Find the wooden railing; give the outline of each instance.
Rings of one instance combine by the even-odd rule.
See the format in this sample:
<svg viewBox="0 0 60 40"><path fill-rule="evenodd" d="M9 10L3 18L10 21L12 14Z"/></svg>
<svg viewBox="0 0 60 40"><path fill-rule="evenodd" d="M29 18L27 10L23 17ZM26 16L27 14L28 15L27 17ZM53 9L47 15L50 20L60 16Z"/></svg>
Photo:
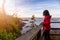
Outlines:
<svg viewBox="0 0 60 40"><path fill-rule="evenodd" d="M51 40L60 40L60 28L51 28L50 34ZM60 23L60 22L50 22L53 23Z"/></svg>
<svg viewBox="0 0 60 40"><path fill-rule="evenodd" d="M60 22L50 22L53 23L60 23Z"/></svg>
<svg viewBox="0 0 60 40"><path fill-rule="evenodd" d="M33 28L31 29L33 30L31 30L25 34L24 34L15 40L38 40L38 36L41 36L37 34L41 33L40 32L40 30L42 26L41 24L39 27L37 26Z"/></svg>
<svg viewBox="0 0 60 40"><path fill-rule="evenodd" d="M43 30L41 30L42 25L41 25L39 27L37 26L25 34L24 34L15 40L37 40L41 38L43 34ZM59 38L60 38L60 28L51 28L50 35L52 40L59 40L56 37L59 36ZM51 22L51 23L60 23L60 22ZM58 33L59 32L59 33ZM60 39L59 39L60 40Z"/></svg>
<svg viewBox="0 0 60 40"><path fill-rule="evenodd" d="M50 34L51 40L60 40L60 28L51 28ZM42 39L40 40L43 40L43 30L41 30L41 37ZM53 23L60 23L60 22L50 22Z"/></svg>

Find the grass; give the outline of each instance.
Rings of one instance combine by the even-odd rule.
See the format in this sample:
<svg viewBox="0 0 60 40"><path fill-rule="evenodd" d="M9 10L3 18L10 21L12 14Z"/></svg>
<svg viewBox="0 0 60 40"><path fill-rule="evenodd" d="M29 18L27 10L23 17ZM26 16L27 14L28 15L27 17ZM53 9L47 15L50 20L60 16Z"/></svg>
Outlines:
<svg viewBox="0 0 60 40"><path fill-rule="evenodd" d="M18 37L21 36L21 32L20 31L22 27L22 25L23 27L25 23L22 22L19 18L7 15L0 15L0 40L14 40Z"/></svg>

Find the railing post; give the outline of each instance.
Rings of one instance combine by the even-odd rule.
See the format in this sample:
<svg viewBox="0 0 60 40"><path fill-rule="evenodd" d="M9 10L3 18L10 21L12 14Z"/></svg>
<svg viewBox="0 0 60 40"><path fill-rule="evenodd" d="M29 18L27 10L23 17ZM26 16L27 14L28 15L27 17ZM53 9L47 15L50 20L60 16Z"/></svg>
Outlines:
<svg viewBox="0 0 60 40"><path fill-rule="evenodd" d="M37 40L39 40L41 36L41 31L40 29L37 35Z"/></svg>
<svg viewBox="0 0 60 40"><path fill-rule="evenodd" d="M31 40L37 40L37 36L36 36Z"/></svg>
<svg viewBox="0 0 60 40"><path fill-rule="evenodd" d="M37 34L32 40L39 40L41 36L41 30L39 30L39 32Z"/></svg>

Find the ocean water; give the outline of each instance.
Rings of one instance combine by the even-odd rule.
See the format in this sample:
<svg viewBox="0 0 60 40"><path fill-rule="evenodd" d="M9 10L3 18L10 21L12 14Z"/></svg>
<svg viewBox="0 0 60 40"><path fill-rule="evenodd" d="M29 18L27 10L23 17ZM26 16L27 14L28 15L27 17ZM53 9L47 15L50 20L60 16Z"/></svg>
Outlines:
<svg viewBox="0 0 60 40"><path fill-rule="evenodd" d="M31 22L30 24L31 18L21 18L24 20L22 21L26 23L25 26L22 27L21 33L24 34L28 32L30 29L31 31ZM35 18L34 24L35 23L37 25L38 25L42 22L43 22L44 19L42 18ZM60 28L60 23L51 23L51 28ZM52 17L51 22L60 22L60 18L53 18ZM42 27L42 29L43 29L43 28Z"/></svg>
<svg viewBox="0 0 60 40"><path fill-rule="evenodd" d="M60 23L51 23L51 28L60 28ZM38 24L42 22L43 22L44 19L42 18L36 18L36 23ZM60 18L53 18L52 17L51 22L60 22Z"/></svg>
<svg viewBox="0 0 60 40"><path fill-rule="evenodd" d="M35 24L38 25L42 22L43 22L44 19L42 18L35 18ZM60 23L51 23L51 28L60 28ZM53 18L52 17L51 22L60 22L60 18ZM21 18L24 20L29 20L27 21L23 21L27 23L32 19L28 18Z"/></svg>

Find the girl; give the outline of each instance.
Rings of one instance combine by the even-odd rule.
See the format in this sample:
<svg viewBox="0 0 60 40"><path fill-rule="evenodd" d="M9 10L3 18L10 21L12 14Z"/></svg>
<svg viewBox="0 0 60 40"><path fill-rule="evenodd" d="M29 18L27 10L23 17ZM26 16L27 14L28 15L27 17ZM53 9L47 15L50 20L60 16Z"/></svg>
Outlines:
<svg viewBox="0 0 60 40"><path fill-rule="evenodd" d="M41 23L43 26L44 31L43 34L45 40L51 40L50 37L50 33L49 33L51 28L50 25L50 21L51 17L48 10L44 10L43 14L44 18L44 21Z"/></svg>

